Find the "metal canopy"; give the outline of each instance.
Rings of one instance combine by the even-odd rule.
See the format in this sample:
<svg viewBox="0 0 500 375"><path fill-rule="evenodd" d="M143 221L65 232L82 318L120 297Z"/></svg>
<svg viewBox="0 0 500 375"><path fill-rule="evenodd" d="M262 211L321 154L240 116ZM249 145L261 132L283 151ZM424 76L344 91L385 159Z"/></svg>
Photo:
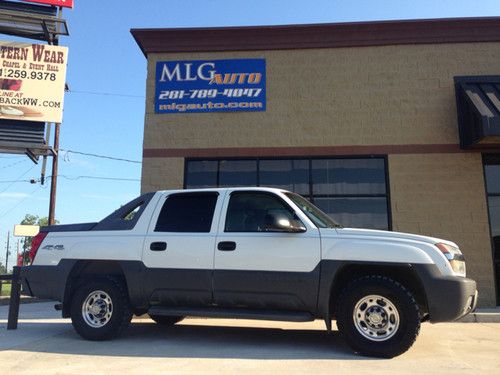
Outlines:
<svg viewBox="0 0 500 375"><path fill-rule="evenodd" d="M455 82L457 105L459 131L461 148L466 149L500 149L500 76L473 76L471 77L455 77Z"/></svg>
<svg viewBox="0 0 500 375"><path fill-rule="evenodd" d="M0 153L21 154L25 154L36 163L39 156L54 154L53 149L45 142L45 123L28 121L8 120L0 119Z"/></svg>
<svg viewBox="0 0 500 375"><path fill-rule="evenodd" d="M4 0L0 2L0 34L4 34L29 38L31 39L42 40L51 43L57 39L58 35L69 35L67 24L65 20L57 18L57 7L12 2Z"/></svg>

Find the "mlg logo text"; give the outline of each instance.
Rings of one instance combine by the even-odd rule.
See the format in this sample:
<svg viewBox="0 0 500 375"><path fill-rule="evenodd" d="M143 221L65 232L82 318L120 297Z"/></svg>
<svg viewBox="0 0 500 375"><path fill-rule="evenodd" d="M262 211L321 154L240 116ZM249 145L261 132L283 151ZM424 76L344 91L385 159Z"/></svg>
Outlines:
<svg viewBox="0 0 500 375"><path fill-rule="evenodd" d="M205 62L196 67L193 67L193 63L183 62L185 63L177 63L174 67L170 67L164 62L159 81L162 82L173 81L184 82L201 80L206 81L210 84L257 84L261 82L262 78L262 74L260 72L218 73L216 70L216 64L213 62Z"/></svg>

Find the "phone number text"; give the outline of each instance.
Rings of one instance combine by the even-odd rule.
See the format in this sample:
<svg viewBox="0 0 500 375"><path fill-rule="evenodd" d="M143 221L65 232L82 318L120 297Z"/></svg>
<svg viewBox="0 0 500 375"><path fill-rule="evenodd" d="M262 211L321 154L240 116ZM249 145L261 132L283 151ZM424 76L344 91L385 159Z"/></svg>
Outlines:
<svg viewBox="0 0 500 375"><path fill-rule="evenodd" d="M228 88L223 90L211 89L204 89L182 90L172 90L160 91L158 98L159 100L172 99L176 99L191 98L189 99L215 98L218 96L223 96L232 98L247 97L256 98L261 94L262 90L261 88Z"/></svg>

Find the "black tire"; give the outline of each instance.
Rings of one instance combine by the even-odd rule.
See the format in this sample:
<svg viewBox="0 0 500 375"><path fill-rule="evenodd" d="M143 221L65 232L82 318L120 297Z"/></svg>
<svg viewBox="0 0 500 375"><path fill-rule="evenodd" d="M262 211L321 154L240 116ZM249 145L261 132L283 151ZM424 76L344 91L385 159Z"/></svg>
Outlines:
<svg viewBox="0 0 500 375"><path fill-rule="evenodd" d="M114 278L109 277L91 280L87 280L80 284L73 296L71 303L71 316L72 324L77 333L85 339L95 341L109 340L118 336L130 323L132 316L127 292L125 286L118 280ZM86 302L89 297L90 302L94 301L93 305L97 308L104 303L106 309L110 306L109 310L105 317L99 320L99 315L84 314L83 310L84 304L87 306ZM91 294L98 291L105 292L96 298L92 298ZM92 319L99 321L97 325L91 326ZM104 301L110 302L109 304Z"/></svg>
<svg viewBox="0 0 500 375"><path fill-rule="evenodd" d="M338 300L336 313L338 330L352 349L362 355L387 358L395 357L407 351L414 343L419 333L420 327L420 317L418 305L410 292L403 285L385 276L372 275L359 278L349 283L342 293ZM399 326L393 329L385 322L379 322L384 328L371 329L364 321L359 324L359 320L366 320L373 324L372 315L368 321L369 311L362 302L357 310L358 323L355 322L355 309L358 303L371 294L384 297L382 304L388 301L396 308L399 319ZM395 315L389 311L390 304L382 305L382 310L377 310L379 301L375 301L373 308L376 312L376 320L387 317L386 322L390 320L392 325L395 320ZM371 335L376 332L372 339L365 337ZM358 330L357 325L361 331L365 328L364 335ZM360 313L364 305L366 310Z"/></svg>
<svg viewBox="0 0 500 375"><path fill-rule="evenodd" d="M158 324L161 325L167 326L171 326L183 320L185 318L182 316L167 316L153 315L149 314L150 318Z"/></svg>

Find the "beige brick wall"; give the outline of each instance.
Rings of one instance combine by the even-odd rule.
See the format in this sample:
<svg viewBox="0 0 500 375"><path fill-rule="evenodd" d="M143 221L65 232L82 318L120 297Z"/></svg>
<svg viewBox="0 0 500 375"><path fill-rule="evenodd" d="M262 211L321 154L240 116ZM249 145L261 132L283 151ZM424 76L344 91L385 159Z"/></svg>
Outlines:
<svg viewBox="0 0 500 375"><path fill-rule="evenodd" d="M249 147L362 145L442 143L458 143L453 76L495 74L500 72L500 43L418 45L273 51L207 53L150 54L148 64L145 148ZM265 58L267 66L267 111L261 112L154 114L154 79L156 60L242 58Z"/></svg>
<svg viewBox="0 0 500 375"><path fill-rule="evenodd" d="M480 293L479 303L483 306L494 306L495 300L492 254L488 221L487 205L485 195L481 155L474 153L469 154L389 155L389 171L393 230L397 231L417 233L452 240L460 246L466 258L468 275L478 282Z"/></svg>
<svg viewBox="0 0 500 375"><path fill-rule="evenodd" d="M142 167L141 190L142 193L160 190L175 189L183 188L184 160L183 158L144 158Z"/></svg>

